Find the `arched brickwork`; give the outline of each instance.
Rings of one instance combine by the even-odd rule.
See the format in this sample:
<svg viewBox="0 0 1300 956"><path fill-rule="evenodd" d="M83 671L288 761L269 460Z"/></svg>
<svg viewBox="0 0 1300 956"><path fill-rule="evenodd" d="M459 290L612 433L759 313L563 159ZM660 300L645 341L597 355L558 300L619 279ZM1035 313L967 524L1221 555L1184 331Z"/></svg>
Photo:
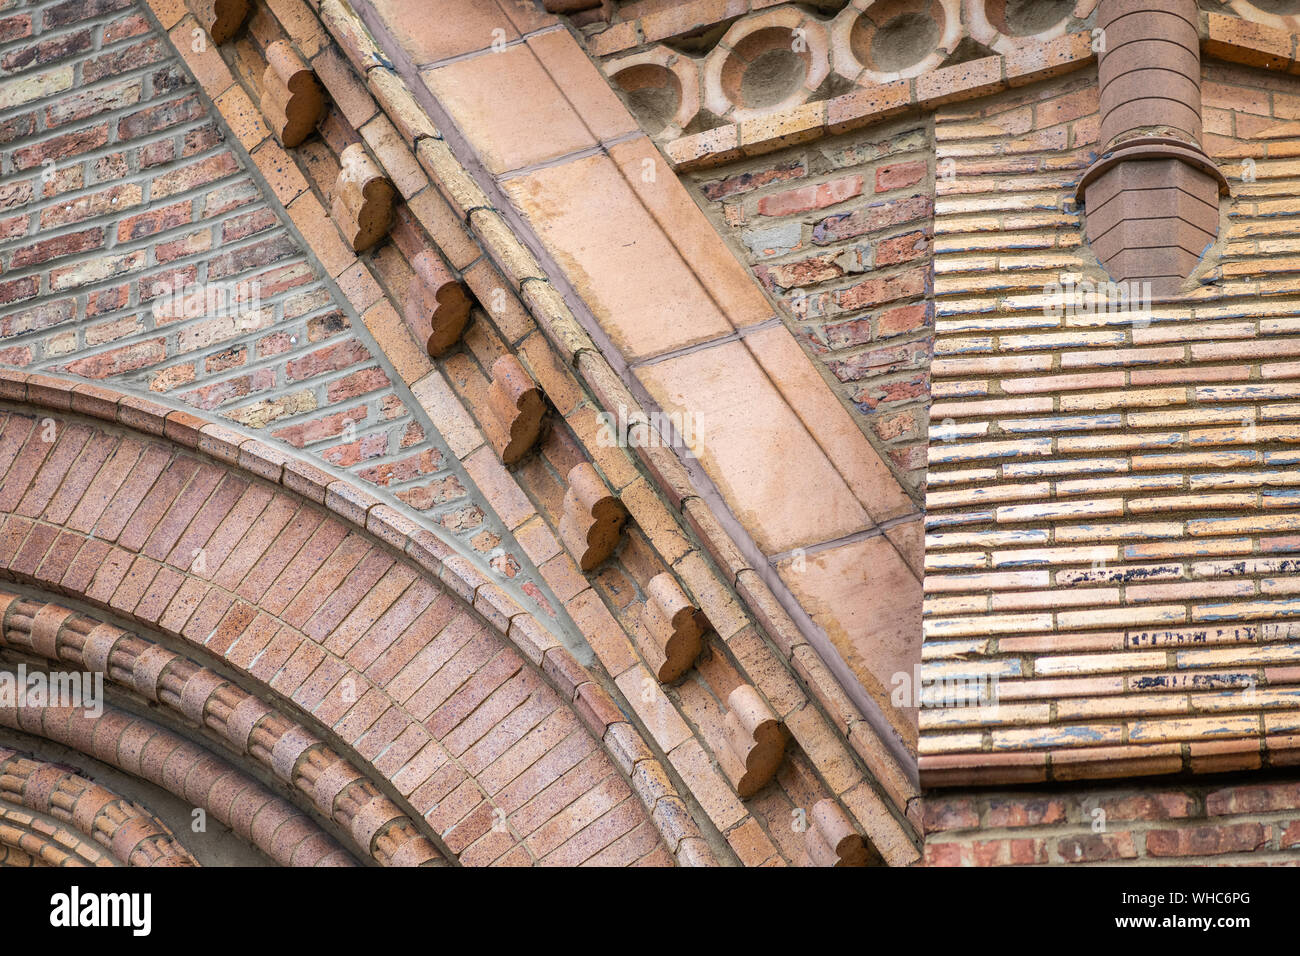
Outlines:
<svg viewBox="0 0 1300 956"><path fill-rule="evenodd" d="M326 818L352 837L358 851L383 865L441 861L440 854L398 807L379 792L356 767L271 703L263 702L223 677L149 640L58 605L0 592L0 647L44 657L52 671L61 664L74 665L83 672L96 673L145 702L154 702L177 717L224 735L233 755L249 759L304 793ZM212 805L213 793L230 786L231 769L198 746L186 745L177 737L170 755L162 758L162 787L212 812L226 824L246 813L250 820L275 801L259 786L240 787L225 804ZM303 865L340 862L329 858L339 850L333 840L320 841L318 830L303 814L294 813L297 842L269 839L262 848L281 863ZM144 723L124 718L113 723L110 739L151 741L159 733ZM120 767L121 747L96 744L106 761ZM63 742L69 728L47 729L44 719L34 725ZM299 847L314 831L317 838L311 846ZM16 713L9 726L26 727ZM283 819L285 808L278 808L272 815ZM0 711L0 723L10 718Z"/></svg>
<svg viewBox="0 0 1300 956"><path fill-rule="evenodd" d="M66 767L38 760L0 746L0 799L55 818L80 836L98 842L120 863L133 866L194 866L196 860L174 838L166 826L141 807Z"/></svg>
<svg viewBox="0 0 1300 956"><path fill-rule="evenodd" d="M263 439L282 454L184 414L144 415L137 399L109 400L108 417L199 449L292 490L381 538L485 615L542 674L624 773L678 861L803 866L816 842L793 824L827 801L838 804L891 864L916 858L913 779L905 750L825 658L815 627L775 594L767 557L737 538L724 501L695 486L673 447L652 440L611 448L599 423L603 411L641 421L647 407L583 328L588 313L567 299L562 271L537 262L502 201L485 198L460 152L414 81L346 3L254 2L241 34L201 44L203 13L167 0L115 0L64 12L97 21L89 49L54 52L35 66L101 74L100 85L74 93L36 84L23 104L33 123L13 133L23 162L0 163L17 174L47 156L87 179L18 198L0 256L17 299L6 313L0 364L91 380L222 421ZM871 451L783 328L754 328L766 406L792 407L777 417L840 463L866 461ZM745 797L724 764L731 755L730 698L748 686L790 733L784 760L768 785ZM313 135L291 144L258 115L267 68L288 45L312 68L329 101ZM645 627L654 583L672 582L709 623L693 667L677 681L655 681ZM751 276L727 258L709 222L697 215L662 238L687 251L709 297L736 319L769 313ZM149 105L88 153L48 135L47 110L139 78ZM398 193L388 238L357 254L346 212L333 202L345 158L362 150ZM264 309L232 323L203 308L129 316L153 299L153 281L176 270L201 282L263 278ZM532 453L504 466L492 383L501 359L517 361L549 409ZM617 498L629 514L618 545L602 565L590 568L574 535L574 468ZM140 574L172 583L185 552L127 556L130 565L81 583L102 606L132 602ZM37 238L35 226L100 184L99 149L126 156L119 186L143 188L138 203L68 209L79 218ZM689 197L644 139L615 151L634 192L634 167L653 159L660 189L637 193L638 221L689 205ZM458 282L476 303L456 345L426 356L427 315L440 282ZM888 551L921 527L900 489L891 500L861 501L874 522L898 518L864 547ZM543 60L571 65L611 96L572 36L547 17ZM189 591L176 610L206 628L228 593L204 605L208 592ZM114 623L178 648L160 626L114 616ZM48 241L97 230L106 237L103 250ZM43 45L49 18L39 3L24 46ZM840 572L821 557L799 581L828 583ZM127 272L102 277L96 268L110 256L130 255ZM870 500L869 466L843 478ZM520 609L537 610L553 636L540 634ZM495 22L522 15L520 4L501 4ZM77 411L92 411L98 392L81 390ZM458 556L422 528L454 535ZM563 640L590 669L578 668L554 641ZM787 523L783 507L747 509ZM106 118L95 114L68 120L89 129ZM661 290L696 282L679 271ZM303 662L291 656L268 681ZM345 480L305 467L297 455ZM742 422L776 420L762 410ZM355 443L337 434L355 423ZM128 44L149 61L120 54Z"/></svg>
<svg viewBox="0 0 1300 956"><path fill-rule="evenodd" d="M0 865L21 867L42 866L113 866L113 861L107 853L100 851L88 837L10 807L0 806Z"/></svg>
<svg viewBox="0 0 1300 956"><path fill-rule="evenodd" d="M79 707L0 707L0 725L66 746L159 787L203 810L274 862L287 866L353 865L350 855L325 833L305 813L258 784L246 774L213 757L212 753L163 727L108 705L97 718Z"/></svg>
<svg viewBox="0 0 1300 956"><path fill-rule="evenodd" d="M390 799L431 836L444 856L463 864L672 862L672 851L697 832L670 789L633 788L607 752L638 754L632 731L610 699L563 648L432 535L422 535L382 505L346 483L201 419L94 386L8 373L0 390L10 402L0 426L0 578L98 607L141 632L131 635L87 617L22 599L8 603L6 642L25 632L29 651L102 668L113 681L247 747L241 757L311 798L340 783L334 750L383 787L351 817L336 821L378 859L384 856L376 837L395 817L381 806ZM142 636L151 633L186 652L179 654Z"/></svg>

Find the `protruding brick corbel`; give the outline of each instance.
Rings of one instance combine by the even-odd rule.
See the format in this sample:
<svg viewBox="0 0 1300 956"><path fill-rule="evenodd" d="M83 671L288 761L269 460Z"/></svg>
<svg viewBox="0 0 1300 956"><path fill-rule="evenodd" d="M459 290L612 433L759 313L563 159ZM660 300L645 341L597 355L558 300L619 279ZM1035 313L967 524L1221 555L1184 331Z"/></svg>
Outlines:
<svg viewBox="0 0 1300 956"><path fill-rule="evenodd" d="M565 545L584 572L593 570L607 559L616 547L627 516L626 510L617 497L611 494L591 463L583 462L574 466L568 473L568 488L565 494L559 528Z"/></svg>
<svg viewBox="0 0 1300 956"><path fill-rule="evenodd" d="M282 146L290 148L300 145L314 130L324 113L325 101L322 89L313 71L286 40L276 40L265 49L268 65L264 73L261 109L270 127Z"/></svg>
<svg viewBox="0 0 1300 956"><path fill-rule="evenodd" d="M418 341L424 342L428 355L435 357L441 355L459 341L468 320L472 303L463 284L456 279L434 250L426 250L415 255L411 261L414 275L409 286L404 311L404 319Z"/></svg>
<svg viewBox="0 0 1300 956"><path fill-rule="evenodd" d="M725 719L728 735L728 746L718 750L719 763L742 799L752 796L774 777L783 759L787 736L787 730L753 685L743 684L734 689L728 697L729 710Z"/></svg>
<svg viewBox="0 0 1300 956"><path fill-rule="evenodd" d="M335 185L330 214L354 252L360 252L372 247L388 233L393 221L394 187L360 143L353 143L341 153L341 168Z"/></svg>
<svg viewBox="0 0 1300 956"><path fill-rule="evenodd" d="M815 804L812 810L806 835L806 845L812 865L823 867L856 867L867 866L871 861L871 853L862 837L856 830L843 810L832 799L822 799Z"/></svg>
<svg viewBox="0 0 1300 956"><path fill-rule="evenodd" d="M702 648L701 638L704 628L701 611L693 606L671 573L663 572L653 577L645 587L646 600L641 613L641 628L638 636L643 656L659 681L666 683L674 681L692 667Z"/></svg>
<svg viewBox="0 0 1300 956"><path fill-rule="evenodd" d="M489 402L498 428L488 430L502 463L509 465L519 461L532 448L540 433L545 406L540 389L515 356L508 353L497 359L492 368L492 379L489 391Z"/></svg>
<svg viewBox="0 0 1300 956"><path fill-rule="evenodd" d="M186 0L187 5L200 25L206 30L213 42L219 45L230 41L238 35L246 22L251 8L250 0Z"/></svg>

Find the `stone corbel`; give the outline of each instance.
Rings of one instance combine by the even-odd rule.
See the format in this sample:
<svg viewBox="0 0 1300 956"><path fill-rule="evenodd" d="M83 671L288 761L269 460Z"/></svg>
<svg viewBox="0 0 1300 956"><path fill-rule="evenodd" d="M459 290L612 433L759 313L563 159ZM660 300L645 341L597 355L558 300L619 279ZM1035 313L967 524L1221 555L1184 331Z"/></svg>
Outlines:
<svg viewBox="0 0 1300 956"><path fill-rule="evenodd" d="M314 130L324 113L325 101L322 89L311 67L301 59L291 45L284 39L270 43L266 50L268 65L264 73L261 109L271 129L283 147L290 148L300 145Z"/></svg>
<svg viewBox="0 0 1300 956"><path fill-rule="evenodd" d="M524 457L537 441L540 433L545 404L538 386L514 355L506 354L496 360L492 369L492 379L489 391L489 403L498 427L488 432L503 463L509 465L517 462Z"/></svg>
<svg viewBox="0 0 1300 956"><path fill-rule="evenodd" d="M728 697L729 710L725 718L728 737L727 745L718 751L719 764L743 800L751 797L772 780L784 759L787 730L753 685L743 684L735 688Z"/></svg>
<svg viewBox="0 0 1300 956"><path fill-rule="evenodd" d="M219 45L230 41L238 35L248 17L251 7L249 0L186 0L186 3L198 22L209 35L214 43Z"/></svg>
<svg viewBox="0 0 1300 956"><path fill-rule="evenodd" d="M615 550L627 515L626 510L618 498L610 493L592 465L586 461L573 466L568 475L568 488L564 497L559 528L562 540L583 572L591 571L605 561Z"/></svg>
<svg viewBox="0 0 1300 956"><path fill-rule="evenodd" d="M643 656L658 680L666 684L674 681L692 667L702 648L702 613L693 606L671 573L663 572L653 577L645 587L646 600L641 613L641 627L637 635Z"/></svg>
<svg viewBox="0 0 1300 956"><path fill-rule="evenodd" d="M806 845L812 865L823 867L856 867L867 866L871 861L871 853L862 837L856 830L843 810L832 799L821 799L813 808L806 833Z"/></svg>
<svg viewBox="0 0 1300 956"><path fill-rule="evenodd" d="M432 357L440 356L458 342L467 324L472 303L463 284L456 279L434 250L426 250L415 255L411 261L413 277L408 290L404 311L404 319L418 341L424 343L427 353Z"/></svg>
<svg viewBox="0 0 1300 956"><path fill-rule="evenodd" d="M341 168L334 187L331 216L354 252L361 252L375 245L387 235L393 220L394 187L360 143L353 143L341 153Z"/></svg>

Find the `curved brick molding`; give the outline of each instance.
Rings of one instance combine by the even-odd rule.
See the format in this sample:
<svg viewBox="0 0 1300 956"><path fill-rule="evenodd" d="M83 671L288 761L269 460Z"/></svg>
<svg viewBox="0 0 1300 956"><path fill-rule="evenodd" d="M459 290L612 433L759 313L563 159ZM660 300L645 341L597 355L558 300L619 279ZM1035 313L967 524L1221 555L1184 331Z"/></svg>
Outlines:
<svg viewBox="0 0 1300 956"><path fill-rule="evenodd" d="M707 847L656 761L604 690L548 632L436 538L358 489L218 425L95 386L6 372L0 378L6 398L49 408L60 439L51 446L41 440L34 416L13 410L5 420L14 445L0 508L9 509L5 573L16 580L69 593L200 648L304 710L330 730L331 738L368 760L387 747L380 771L463 864L606 861L672 862L664 843L686 861L709 860ZM542 790L561 779L600 811L597 821L538 799ZM71 409L168 442L104 434L65 418ZM299 757L318 745L281 727ZM300 774L305 765L295 757L276 772ZM83 445L93 451L72 464ZM508 826L494 828L500 809ZM52 486L55 474L73 476ZM195 458L185 447L216 459Z"/></svg>
<svg viewBox="0 0 1300 956"><path fill-rule="evenodd" d="M156 724L107 704L97 717L81 707L25 706L0 706L0 725L53 741L156 786L204 811L281 866L352 866L354 861L310 817L210 751ZM125 844L134 830L126 830L121 836Z"/></svg>
<svg viewBox="0 0 1300 956"><path fill-rule="evenodd" d="M1106 40L1099 59L1101 159L1081 179L1077 194L1087 208L1088 242L1114 280L1149 284L1153 294L1164 295L1178 290L1218 234L1218 193L1227 191L1227 181L1202 150L1201 79L1199 16L1195 0L1156 3L1145 0L1101 0L1096 21Z"/></svg>
<svg viewBox="0 0 1300 956"><path fill-rule="evenodd" d="M59 825L56 821L33 816L30 812L0 804L0 866L12 867L54 866L58 867L115 866L114 859L83 834Z"/></svg>
<svg viewBox="0 0 1300 956"><path fill-rule="evenodd" d="M68 768L40 760L5 747L0 747L0 799L52 817L84 839L100 844L110 857L122 865L146 867L188 867L197 865L196 861L163 824L139 806Z"/></svg>
<svg viewBox="0 0 1300 956"><path fill-rule="evenodd" d="M0 592L2 630L0 645L45 656L53 667L63 660L88 673L102 673L107 680L173 712L173 716L211 730L223 737L238 759L247 755L285 782L295 787L353 840L361 855L371 855L379 865L418 865L446 861L406 815L376 789L354 765L358 757L342 758L311 730L213 672L146 639L53 604L20 599L17 595ZM269 697L266 684L258 688Z"/></svg>

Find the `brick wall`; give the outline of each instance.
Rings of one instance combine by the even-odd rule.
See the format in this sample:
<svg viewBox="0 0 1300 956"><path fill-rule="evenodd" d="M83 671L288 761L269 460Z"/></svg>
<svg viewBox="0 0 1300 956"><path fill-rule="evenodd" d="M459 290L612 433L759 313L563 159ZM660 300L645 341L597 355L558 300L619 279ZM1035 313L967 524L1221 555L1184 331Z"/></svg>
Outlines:
<svg viewBox="0 0 1300 956"><path fill-rule="evenodd" d="M130 152L120 180L141 184L140 211L152 215L155 177L223 156L216 178L165 198L198 203L185 218L163 217L137 238L118 239L116 211L96 213L109 250L142 248L140 269L115 281L127 291L103 320L132 319L122 337L91 343L74 335L68 352L47 351L48 328L24 329L10 337L24 367L107 379L110 385L187 403L289 446L394 493L395 498L447 528L486 560L499 579L512 578L588 641L597 656L592 678L608 685L656 753L635 756L646 792L687 793L697 820L713 830L719 859L780 866L807 862L807 837L798 820L821 800L839 795L891 860L912 860L918 850L849 754L843 730L803 693L729 589L738 572L722 575L624 449L601 445L595 413L602 407L551 347L514 292L443 197L447 185L430 183L431 168L412 157L409 135L397 131L338 47L306 27L316 23L305 3L258 4L243 34L220 48L191 46L193 22L180 3L151 3L203 92L172 59L182 83L175 95L196 98L195 123L212 127L209 144L158 167L144 165ZM141 303L155 274L191 265L199 279L254 278L292 269L284 287L269 295L271 310L254 329L213 327L211 340L197 338L203 317L187 315L162 323ZM680 577L715 628L693 672L672 686L659 686L640 662L634 647L649 578L667 571ZM745 681L758 685L780 710L793 737L777 778L749 801L741 801L712 756L729 745L724 713L729 692ZM317 135L287 151L271 137L257 110L266 47L287 33L316 70L331 99ZM401 195L389 240L357 257L345 248L327 212L342 149L360 141L382 165ZM570 467L591 459L632 513L617 554L591 575L581 573L556 534ZM432 249L479 300L462 342L433 362L419 347L396 311L412 279L411 256ZM494 419L486 389L492 363L506 351L517 355L548 397L548 422L535 453L507 470L483 435ZM72 329L105 279L70 293L66 329ZM49 296L45 270L24 265L36 291L12 308L25 311ZM395 427L427 423L420 405L445 431L426 429L407 447ZM204 219L210 194L230 186L239 202ZM145 144L169 138L178 149L189 125L142 134ZM226 234L225 219L257 212L247 235ZM188 242L179 258L160 263L157 250L180 237ZM679 859L705 859L698 837L678 843ZM360 374L357 394L329 389ZM258 371L268 376L238 389L228 384ZM0 256L35 240L24 231ZM94 151L63 158L78 165L98 157ZM52 93L32 103L41 110L64 94ZM697 831L683 812L678 835ZM661 817L677 806L674 796L662 799ZM118 148L116 125L102 149ZM153 341L141 354L117 350ZM29 137L43 140L40 116ZM78 262L95 250L78 250L68 256ZM477 582L480 601L495 590ZM134 15L127 7L103 16ZM301 407L289 399L309 392Z"/></svg>
<svg viewBox="0 0 1300 956"><path fill-rule="evenodd" d="M555 604L539 574L416 403L409 399L395 366L404 353L377 348L363 318L400 327L401 321L367 272L354 270L337 280L348 289L361 288L357 307L326 284L330 252L343 244L310 193L286 215L274 200L305 179L283 150L259 172L271 182L265 192L234 140L248 147L267 132L251 96L236 88L222 98L236 120L229 125L208 104L168 41L134 0L67 0L30 5L0 20L0 365L75 375L173 399L267 436L386 491L460 540L493 576L528 593L535 605L553 614ZM325 133L305 148L322 198L338 172L333 150L360 139L334 106ZM280 30L266 10L253 19L261 43L243 39L240 61L251 82L266 66L258 51ZM182 36L192 69L209 78L227 69L214 46ZM392 244L374 255L382 273L403 290L411 272ZM416 227L408 213L398 225L413 237ZM310 231L320 248L310 249L300 230ZM239 308L211 306L243 297Z"/></svg>
<svg viewBox="0 0 1300 956"><path fill-rule="evenodd" d="M983 866L1121 863L1132 865L1300 864L1300 784L1293 774L1267 781L1239 778L1200 785L1119 786L1061 791L1013 791L948 794L926 797L923 815L927 841L922 866Z"/></svg>
<svg viewBox="0 0 1300 956"><path fill-rule="evenodd" d="M929 257L933 207L932 142L928 119L916 118L775 153L760 159L686 175L701 203L778 305L781 316L815 358L831 388L848 404L865 433L910 494L923 494L931 321Z"/></svg>
<svg viewBox="0 0 1300 956"><path fill-rule="evenodd" d="M1287 623L1300 609L1291 575L1296 565L1295 463L1300 289L1293 249L1300 226L1300 178L1294 136L1300 80L1207 60L1203 87L1208 149L1232 185L1220 236L1186 292L1142 314L1092 300L1066 310L1050 286L1068 281L1107 279L1082 241L1082 218L1069 206L1075 183L1095 155L1097 93L1093 71L937 112L936 326L929 480L924 672L927 679L998 678L1000 707L930 709L922 714L922 780L934 785L1149 772L1236 770L1291 762L1298 720L1296 631Z"/></svg>

